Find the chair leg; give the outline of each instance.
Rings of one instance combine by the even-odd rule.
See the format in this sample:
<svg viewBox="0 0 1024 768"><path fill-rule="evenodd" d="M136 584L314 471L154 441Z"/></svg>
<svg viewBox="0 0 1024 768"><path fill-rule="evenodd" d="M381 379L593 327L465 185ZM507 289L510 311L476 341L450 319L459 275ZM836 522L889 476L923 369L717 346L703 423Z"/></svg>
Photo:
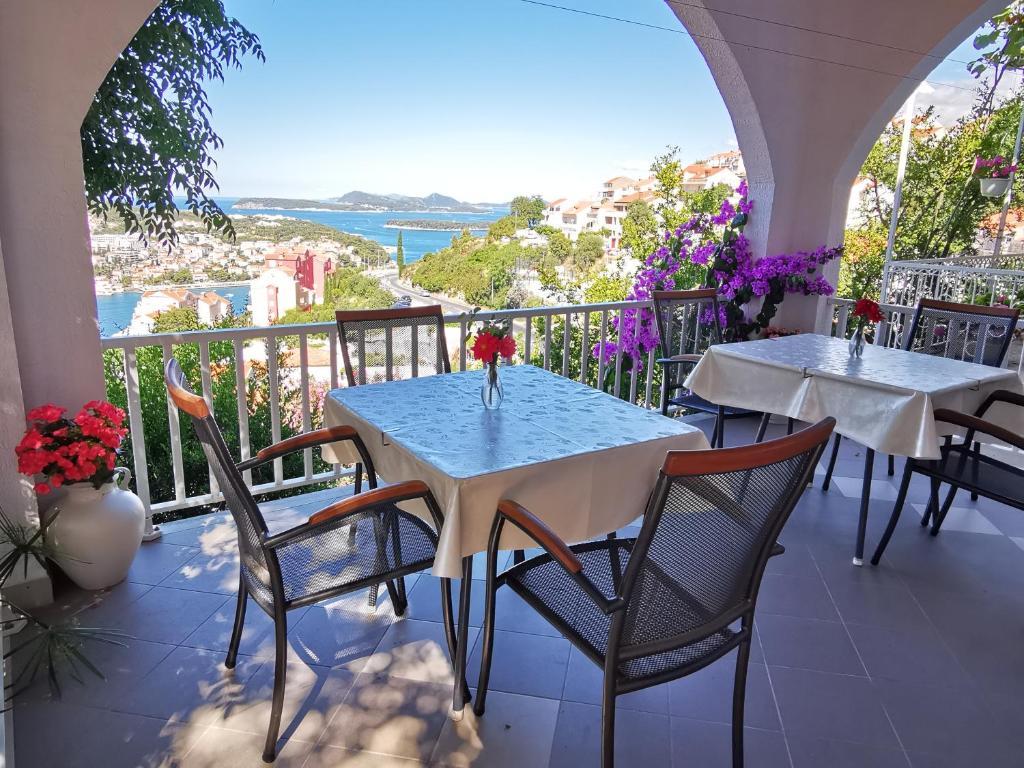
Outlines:
<svg viewBox="0 0 1024 768"><path fill-rule="evenodd" d="M763 441L767 428L769 424L770 416L769 412L764 412L761 417L754 443L759 443Z"/></svg>
<svg viewBox="0 0 1024 768"><path fill-rule="evenodd" d="M451 581L447 578L441 578L442 615L447 644L451 661L454 665L456 658L457 640L455 627ZM464 700L469 700L470 693L467 682L463 679L463 694Z"/></svg>
<svg viewBox="0 0 1024 768"><path fill-rule="evenodd" d="M981 452L981 442L975 441L973 448L974 465L975 473L977 470ZM976 501L979 499L979 495L976 491L972 491L970 495L971 501Z"/></svg>
<svg viewBox="0 0 1024 768"><path fill-rule="evenodd" d="M888 457L888 461L887 468L888 476L892 477L895 473L895 460L894 456L890 454Z"/></svg>
<svg viewBox="0 0 1024 768"><path fill-rule="evenodd" d="M937 535L952 505L958 489L956 486L951 486L949 491L937 515L933 516L932 526L929 534L933 537Z"/></svg>
<svg viewBox="0 0 1024 768"><path fill-rule="evenodd" d="M661 412L663 416L667 416L669 403L668 400L668 374L667 370L663 370L663 376L661 386Z"/></svg>
<svg viewBox="0 0 1024 768"><path fill-rule="evenodd" d="M722 424L722 420L716 417L713 431L709 441L710 446L713 448L718 448L719 430Z"/></svg>
<svg viewBox="0 0 1024 768"><path fill-rule="evenodd" d="M225 667L232 670L236 665L239 646L243 629L247 603L247 591L244 579L240 574L236 610L233 629L225 662Z"/></svg>
<svg viewBox="0 0 1024 768"><path fill-rule="evenodd" d="M743 733L746 683L750 651L750 636L739 645L734 682L732 717L732 760L733 768L742 768L744 764Z"/></svg>
<svg viewBox="0 0 1024 768"><path fill-rule="evenodd" d="M842 437L839 433L835 433L833 440L833 445L824 480L822 486L822 490L826 492L829 488L839 451Z"/></svg>
<svg viewBox="0 0 1024 768"><path fill-rule="evenodd" d="M602 741L601 768L613 768L614 762L615 701L615 677L606 664L604 674L602 704Z"/></svg>
<svg viewBox="0 0 1024 768"><path fill-rule="evenodd" d="M488 548L486 566L484 625L482 629L481 650L481 663L476 696L473 708L474 713L478 716L482 716L485 711L485 702L487 693L492 662L497 585L496 581L497 561L497 549L493 546Z"/></svg>
<svg viewBox="0 0 1024 768"><path fill-rule="evenodd" d="M358 494L361 492L363 475L363 468L361 463L356 463L354 467L354 494Z"/></svg>
<svg viewBox="0 0 1024 768"><path fill-rule="evenodd" d="M907 458L905 468L898 494L889 523L871 559L872 565L877 566L892 536L897 524L905 502L911 480L913 468L912 459Z"/></svg>
<svg viewBox="0 0 1024 768"><path fill-rule="evenodd" d="M792 418L787 418L787 436L793 434L795 425L795 420Z"/></svg>
<svg viewBox="0 0 1024 768"><path fill-rule="evenodd" d="M723 406L718 406L717 424L717 440L718 438L717 447L720 448L724 447L724 433L726 421L725 416L725 411Z"/></svg>
<svg viewBox="0 0 1024 768"><path fill-rule="evenodd" d="M280 615L275 617L275 652L274 685L270 721L263 756L264 762L273 762L276 756L276 750L283 707L286 679L287 647L287 622L286 615L282 609Z"/></svg>

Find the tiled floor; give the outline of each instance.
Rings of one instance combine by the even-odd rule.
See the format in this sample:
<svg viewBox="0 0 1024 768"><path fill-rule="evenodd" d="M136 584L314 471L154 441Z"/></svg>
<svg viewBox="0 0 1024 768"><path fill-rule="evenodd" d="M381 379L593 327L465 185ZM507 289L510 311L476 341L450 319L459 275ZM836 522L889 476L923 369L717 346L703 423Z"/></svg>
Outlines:
<svg viewBox="0 0 1024 768"><path fill-rule="evenodd" d="M851 566L860 484L861 448L845 440L833 489L823 493L818 474L783 533L786 554L770 561L760 597L747 696L746 749L749 768L1024 766L1024 515L995 504L961 497L938 538L926 535L910 506L880 568ZM479 722L470 714L458 725L446 718L452 688L434 577L423 575L409 581L410 611L397 620L384 594L375 615L365 610L365 592L290 614L288 689L278 766L385 768L421 765L543 768L598 765L600 671L514 596L503 594L498 607L495 664L487 713ZM42 683L19 697L14 713L17 766L259 766L273 676L271 621L251 606L238 667L229 673L222 665L230 631L237 574L233 527L223 514L168 525L161 541L143 546L128 581L104 594L65 593L55 610L77 611L83 625L117 627L133 636L126 647L98 646L90 651L108 679L67 686L61 702L48 700ZM620 698L616 765L709 768L730 765L731 656L692 676ZM898 477L888 478L880 455L868 539L869 554L887 520ZM476 645L482 613L482 589L474 591L470 639ZM754 424L729 422L729 442L747 440ZM270 513L281 526L309 514L304 510ZM923 504L928 488L915 480L909 502ZM477 648L470 660L470 683L476 681Z"/></svg>

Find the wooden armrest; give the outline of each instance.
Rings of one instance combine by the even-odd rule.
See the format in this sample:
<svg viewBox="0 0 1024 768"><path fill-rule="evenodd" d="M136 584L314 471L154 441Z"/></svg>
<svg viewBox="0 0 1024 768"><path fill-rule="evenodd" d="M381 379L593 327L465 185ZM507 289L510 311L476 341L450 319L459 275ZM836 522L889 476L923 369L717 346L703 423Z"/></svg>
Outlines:
<svg viewBox="0 0 1024 768"><path fill-rule="evenodd" d="M545 549L550 555L570 573L577 574L582 571L582 563L563 540L538 518L515 501L505 499L499 502L498 512L526 533Z"/></svg>
<svg viewBox="0 0 1024 768"><path fill-rule="evenodd" d="M1007 390L999 390L989 395L974 415L978 417L983 417L989 408L997 402L1004 402L1019 406L1024 407L1024 395Z"/></svg>
<svg viewBox="0 0 1024 768"><path fill-rule="evenodd" d="M662 364L685 364L683 363L694 364L698 363L703 359L703 354L681 354L665 358L660 358L656 360L657 363Z"/></svg>
<svg viewBox="0 0 1024 768"><path fill-rule="evenodd" d="M349 426L336 426L316 430L291 437L260 450L255 457L239 464L239 469L243 470L252 468L278 458L304 449L342 440L358 440L358 435L355 429Z"/></svg>
<svg viewBox="0 0 1024 768"><path fill-rule="evenodd" d="M984 433L1024 451L1024 438L1004 428L975 416L948 409L937 409L934 413L934 418L938 421L958 425L970 430Z"/></svg>
<svg viewBox="0 0 1024 768"><path fill-rule="evenodd" d="M395 503L412 499L425 497L430 494L429 487L422 481L415 480L403 482L364 492L335 503L317 512L309 518L308 524L314 526L343 517L367 510L372 507L387 503Z"/></svg>

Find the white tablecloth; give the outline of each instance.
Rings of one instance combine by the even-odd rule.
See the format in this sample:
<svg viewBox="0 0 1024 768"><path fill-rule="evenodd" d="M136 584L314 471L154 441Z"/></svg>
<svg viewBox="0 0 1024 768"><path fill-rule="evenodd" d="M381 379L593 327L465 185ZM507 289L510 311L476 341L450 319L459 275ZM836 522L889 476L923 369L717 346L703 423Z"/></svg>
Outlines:
<svg viewBox="0 0 1024 768"><path fill-rule="evenodd" d="M935 423L933 409L946 408L971 413L995 390L1023 391L1020 378L1015 371L866 344L862 358L851 357L845 340L811 333L795 336L712 346L685 382L693 392L714 403L783 415L811 422L830 416L837 418L836 432L883 453L920 458L938 458L940 435L948 433L948 425ZM1013 429L1022 429L1022 409L996 407L985 418Z"/></svg>
<svg viewBox="0 0 1024 768"><path fill-rule="evenodd" d="M485 373L473 371L332 390L325 400L325 426L350 425L362 436L379 475L388 482L422 479L430 487L445 516L433 572L437 576L459 577L462 558L485 550L498 501L513 498L540 517L562 538L575 543L621 528L642 513L668 450L708 449L708 441L699 429L632 405L591 388L531 366L514 366L500 369L506 399L499 410L485 411L478 395ZM326 460L352 464L357 459L347 443L324 447ZM501 547L518 548L536 546L513 526L506 526ZM427 518L423 504L414 502L404 508Z"/></svg>

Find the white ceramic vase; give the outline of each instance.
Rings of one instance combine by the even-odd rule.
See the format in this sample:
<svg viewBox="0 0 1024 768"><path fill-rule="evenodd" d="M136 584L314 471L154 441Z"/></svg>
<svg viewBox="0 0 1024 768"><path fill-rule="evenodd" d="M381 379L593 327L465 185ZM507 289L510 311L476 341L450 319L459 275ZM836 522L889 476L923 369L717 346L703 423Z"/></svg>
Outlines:
<svg viewBox="0 0 1024 768"><path fill-rule="evenodd" d="M67 486L66 496L52 508L46 537L56 551L55 560L64 572L81 588L91 590L107 588L123 581L141 544L145 518L144 505L139 497L126 488L132 476L127 468L118 467L111 481L96 489L89 483L77 483Z"/></svg>

